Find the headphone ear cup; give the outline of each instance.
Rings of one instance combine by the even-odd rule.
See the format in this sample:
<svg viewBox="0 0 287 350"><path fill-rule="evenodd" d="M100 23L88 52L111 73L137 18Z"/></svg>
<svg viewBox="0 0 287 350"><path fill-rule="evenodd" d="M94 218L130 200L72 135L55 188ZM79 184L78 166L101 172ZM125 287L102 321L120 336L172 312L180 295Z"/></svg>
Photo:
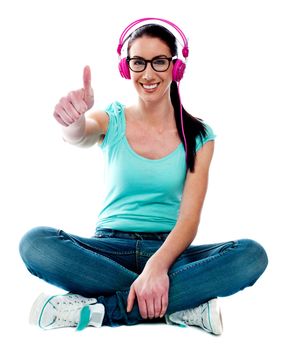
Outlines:
<svg viewBox="0 0 287 350"><path fill-rule="evenodd" d="M173 63L172 78L173 80L177 82L178 82L182 79L186 66L186 65L182 60L178 59Z"/></svg>
<svg viewBox="0 0 287 350"><path fill-rule="evenodd" d="M130 79L131 78L130 76L130 72L128 64L126 58L122 58L119 63L119 71L122 77L126 79Z"/></svg>

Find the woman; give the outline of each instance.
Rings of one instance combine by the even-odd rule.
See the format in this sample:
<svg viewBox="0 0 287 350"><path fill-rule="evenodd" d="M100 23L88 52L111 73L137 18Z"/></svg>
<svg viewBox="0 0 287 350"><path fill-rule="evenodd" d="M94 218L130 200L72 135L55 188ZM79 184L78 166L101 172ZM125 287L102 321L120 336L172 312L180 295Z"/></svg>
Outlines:
<svg viewBox="0 0 287 350"><path fill-rule="evenodd" d="M215 136L211 128L203 121L189 115L181 105L177 83L182 77L185 65L178 57L176 36L163 25L148 23L136 29L126 39L123 31L118 50L120 55L123 44L127 41L127 56L120 61L120 72L126 78L131 79L138 94L138 103L127 107L118 102L113 103L104 111L93 112L88 117L84 114L93 107L94 101L90 68L85 66L83 77L83 88L70 93L59 101L55 108L54 116L62 126L64 140L74 145L86 147L98 144L104 152L107 170L107 194L99 215L95 235L90 238L76 236L48 227L37 227L29 231L21 240L20 252L29 272L69 292L65 295L47 296L43 294L38 297L31 310L30 321L45 329L72 326L82 329L88 326L102 326L133 325L141 322L165 320L169 324L198 326L213 334L222 334L222 319L217 297L228 296L254 284L267 266L267 256L261 245L249 239L197 246L192 244L197 232L208 182L208 173L213 153ZM184 35L174 24L165 20L157 19L174 27L184 40L183 56L187 58L188 50ZM132 23L127 29L131 28L143 19Z"/></svg>

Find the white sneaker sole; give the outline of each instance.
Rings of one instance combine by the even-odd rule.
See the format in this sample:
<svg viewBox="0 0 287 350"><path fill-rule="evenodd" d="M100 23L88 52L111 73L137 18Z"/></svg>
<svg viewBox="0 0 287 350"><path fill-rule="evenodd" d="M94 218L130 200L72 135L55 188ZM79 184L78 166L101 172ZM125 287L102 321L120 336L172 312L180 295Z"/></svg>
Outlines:
<svg viewBox="0 0 287 350"><path fill-rule="evenodd" d="M223 331L223 326L221 312L217 298L216 298L209 301L208 300L209 314L209 318L210 328L212 329L212 333L216 335L221 335Z"/></svg>
<svg viewBox="0 0 287 350"><path fill-rule="evenodd" d="M29 317L29 323L32 325L36 325L41 327L40 322L39 324L41 314L43 309L43 307L49 299L49 296L43 293L41 293L34 302L31 309Z"/></svg>

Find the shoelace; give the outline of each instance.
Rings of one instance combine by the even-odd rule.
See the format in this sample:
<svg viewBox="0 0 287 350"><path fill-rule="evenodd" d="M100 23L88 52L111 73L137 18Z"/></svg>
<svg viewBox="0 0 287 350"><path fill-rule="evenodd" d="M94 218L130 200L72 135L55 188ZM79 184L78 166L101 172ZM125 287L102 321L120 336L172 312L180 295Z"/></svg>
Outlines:
<svg viewBox="0 0 287 350"><path fill-rule="evenodd" d="M184 311L183 312L182 318L185 324L190 325L203 325L202 315L205 310L206 310L206 306L204 305L200 305L199 307L192 309L188 309Z"/></svg>
<svg viewBox="0 0 287 350"><path fill-rule="evenodd" d="M76 326L78 323L80 316L80 310L82 310L78 307L77 309L66 309L68 308L62 309L58 307L55 307L56 311L57 309L57 314L54 321L55 323L60 324L63 326Z"/></svg>
<svg viewBox="0 0 287 350"><path fill-rule="evenodd" d="M56 313L55 317L51 324L56 324L62 326L77 326L82 329L88 325L90 313L88 305L90 305L93 301L93 299L89 299L86 301L81 300L77 295L67 295L68 300L60 300L56 301L52 300L49 302L52 306Z"/></svg>

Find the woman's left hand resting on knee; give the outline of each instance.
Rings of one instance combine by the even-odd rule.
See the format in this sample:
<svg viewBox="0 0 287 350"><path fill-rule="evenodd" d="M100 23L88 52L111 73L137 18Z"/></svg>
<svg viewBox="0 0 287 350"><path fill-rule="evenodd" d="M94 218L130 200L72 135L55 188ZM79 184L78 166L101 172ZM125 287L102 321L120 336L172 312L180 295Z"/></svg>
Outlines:
<svg viewBox="0 0 287 350"><path fill-rule="evenodd" d="M140 313L142 318L147 319L147 318L152 319L154 318L163 317L166 312L168 304L169 280L168 271L157 266L147 263L143 271L131 286L128 298L127 311L128 313L132 310L136 297L138 304Z"/></svg>

